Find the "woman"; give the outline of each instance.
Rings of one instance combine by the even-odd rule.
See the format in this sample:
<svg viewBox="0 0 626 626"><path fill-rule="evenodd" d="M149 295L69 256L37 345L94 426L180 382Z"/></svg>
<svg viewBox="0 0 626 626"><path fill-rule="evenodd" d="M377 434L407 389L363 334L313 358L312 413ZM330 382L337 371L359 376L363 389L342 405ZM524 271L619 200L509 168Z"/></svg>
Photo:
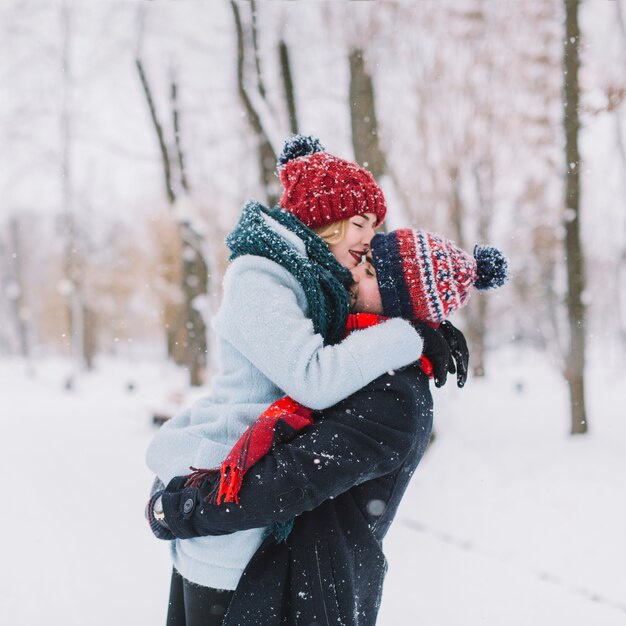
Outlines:
<svg viewBox="0 0 626 626"><path fill-rule="evenodd" d="M211 394L165 424L148 447L147 464L166 485L172 478L187 473L190 466L209 467L218 466L247 426L273 402L286 393L304 405L318 410L327 409L390 370L406 366L421 357L425 343L410 322L396 318L341 340L349 307L347 288L352 280L350 271L368 251L375 230L387 213L383 194L370 173L355 164L328 154L315 138L298 136L287 142L279 161L279 172L284 189L279 208L270 211L253 201L244 207L239 224L227 240L232 260L225 275L223 301L213 326L219 342L220 371L213 381ZM205 606L224 595L215 590L234 591L244 570L266 535L266 528L253 528L221 537L206 537L172 541L173 576L168 624L222 623L219 614L212 623ZM428 356L444 380L448 359L438 358L440 345ZM334 236L327 245L311 228L327 230L321 234Z"/></svg>

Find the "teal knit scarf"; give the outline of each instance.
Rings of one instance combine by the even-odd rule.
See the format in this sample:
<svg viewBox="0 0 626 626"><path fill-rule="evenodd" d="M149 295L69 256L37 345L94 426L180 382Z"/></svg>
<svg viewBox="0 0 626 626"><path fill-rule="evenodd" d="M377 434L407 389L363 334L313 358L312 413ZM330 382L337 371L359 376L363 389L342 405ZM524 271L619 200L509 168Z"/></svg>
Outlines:
<svg viewBox="0 0 626 626"><path fill-rule="evenodd" d="M316 332L322 335L325 344L336 344L343 338L350 304L347 289L352 282L351 272L337 261L324 241L295 217L278 207L270 210L255 201L250 201L244 207L238 224L226 239L226 244L231 251L230 260L246 254L261 256L276 262L292 274L303 288L308 302L309 312ZM302 255L264 220L262 213L266 214L299 237L305 244L308 258Z"/></svg>

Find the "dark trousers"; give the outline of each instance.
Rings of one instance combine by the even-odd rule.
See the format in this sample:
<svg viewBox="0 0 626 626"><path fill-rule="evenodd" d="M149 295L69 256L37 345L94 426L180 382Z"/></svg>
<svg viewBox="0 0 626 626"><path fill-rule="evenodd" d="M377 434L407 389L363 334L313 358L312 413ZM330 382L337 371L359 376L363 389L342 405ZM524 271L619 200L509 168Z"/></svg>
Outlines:
<svg viewBox="0 0 626 626"><path fill-rule="evenodd" d="M167 626L221 626L234 591L218 590L197 585L183 578L177 571L173 570L171 582Z"/></svg>

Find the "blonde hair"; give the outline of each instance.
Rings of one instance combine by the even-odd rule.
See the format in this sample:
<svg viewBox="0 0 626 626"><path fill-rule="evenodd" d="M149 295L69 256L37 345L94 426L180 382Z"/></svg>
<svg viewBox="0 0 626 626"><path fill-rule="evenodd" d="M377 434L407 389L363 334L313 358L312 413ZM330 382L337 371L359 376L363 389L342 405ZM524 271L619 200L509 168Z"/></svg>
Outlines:
<svg viewBox="0 0 626 626"><path fill-rule="evenodd" d="M343 220L336 221L318 228L314 229L314 232L328 245L336 244L343 240L347 231L349 222L348 218Z"/></svg>

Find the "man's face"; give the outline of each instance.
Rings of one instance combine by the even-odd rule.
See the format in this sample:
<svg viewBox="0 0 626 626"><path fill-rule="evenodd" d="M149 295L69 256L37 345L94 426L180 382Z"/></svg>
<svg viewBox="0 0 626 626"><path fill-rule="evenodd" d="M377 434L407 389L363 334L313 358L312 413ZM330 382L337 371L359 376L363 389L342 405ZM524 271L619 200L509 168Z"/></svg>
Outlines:
<svg viewBox="0 0 626 626"><path fill-rule="evenodd" d="M354 282L350 290L352 311L358 313L371 313L380 315L384 315L382 303L374 266L370 257L366 257L363 262L351 270L352 275Z"/></svg>

